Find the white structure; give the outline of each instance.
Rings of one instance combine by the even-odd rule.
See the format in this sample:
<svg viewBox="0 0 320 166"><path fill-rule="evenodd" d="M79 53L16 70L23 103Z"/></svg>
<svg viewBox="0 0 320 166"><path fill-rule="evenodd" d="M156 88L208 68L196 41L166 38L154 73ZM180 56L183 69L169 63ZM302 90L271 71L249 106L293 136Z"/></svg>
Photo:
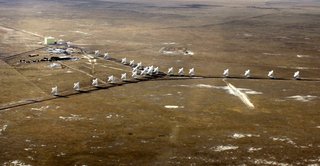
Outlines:
<svg viewBox="0 0 320 166"><path fill-rule="evenodd" d="M180 76L184 75L184 68L180 68L178 71L178 73Z"/></svg>
<svg viewBox="0 0 320 166"><path fill-rule="evenodd" d="M89 62L92 63L96 64L97 60L95 59L89 59Z"/></svg>
<svg viewBox="0 0 320 166"><path fill-rule="evenodd" d="M74 84L73 89L77 91L80 91L80 84L81 83L77 82L75 83Z"/></svg>
<svg viewBox="0 0 320 166"><path fill-rule="evenodd" d="M58 46L59 45L67 44L66 43L64 40L60 39L57 41Z"/></svg>
<svg viewBox="0 0 320 166"><path fill-rule="evenodd" d="M268 72L268 76L269 78L274 79L274 71L272 70Z"/></svg>
<svg viewBox="0 0 320 166"><path fill-rule="evenodd" d="M132 72L137 72L138 68L139 67L134 67L133 69L132 67Z"/></svg>
<svg viewBox="0 0 320 166"><path fill-rule="evenodd" d="M142 67L142 62L137 63L137 67L136 65L137 68Z"/></svg>
<svg viewBox="0 0 320 166"><path fill-rule="evenodd" d="M93 86L97 87L98 85L98 78L96 78L92 80L92 86Z"/></svg>
<svg viewBox="0 0 320 166"><path fill-rule="evenodd" d="M108 52L107 51L104 55L104 59L108 60L109 58L110 60L110 56Z"/></svg>
<svg viewBox="0 0 320 166"><path fill-rule="evenodd" d="M158 74L159 74L159 67L155 67L153 71L153 73Z"/></svg>
<svg viewBox="0 0 320 166"><path fill-rule="evenodd" d="M110 77L109 75L107 82L114 83L115 83L115 78L112 74Z"/></svg>
<svg viewBox="0 0 320 166"><path fill-rule="evenodd" d="M138 77L137 72L138 71L134 71L133 73L132 71L132 78L137 78Z"/></svg>
<svg viewBox="0 0 320 166"><path fill-rule="evenodd" d="M223 73L224 78L225 77L228 77L229 75L229 69L225 69Z"/></svg>
<svg viewBox="0 0 320 166"><path fill-rule="evenodd" d="M122 75L121 73L121 80L127 80L127 73L123 73Z"/></svg>
<svg viewBox="0 0 320 166"><path fill-rule="evenodd" d="M249 69L245 71L244 76L247 78L251 77L250 76L250 70Z"/></svg>
<svg viewBox="0 0 320 166"><path fill-rule="evenodd" d="M56 43L56 41L54 37L48 36L50 37L45 37L44 40L44 44L47 45L51 45Z"/></svg>
<svg viewBox="0 0 320 166"><path fill-rule="evenodd" d="M67 47L71 47L72 43L73 42L68 41L66 42L67 46Z"/></svg>
<svg viewBox="0 0 320 166"><path fill-rule="evenodd" d="M140 75L146 75L148 70L148 67L146 67L146 69L145 67L143 71L142 69L142 73L141 71Z"/></svg>
<svg viewBox="0 0 320 166"><path fill-rule="evenodd" d="M189 74L190 76L194 76L195 74L195 70L196 69L193 68L189 69Z"/></svg>
<svg viewBox="0 0 320 166"><path fill-rule="evenodd" d="M134 60L131 60L129 64L131 66L135 65L134 64Z"/></svg>
<svg viewBox="0 0 320 166"><path fill-rule="evenodd" d="M51 94L55 96L58 96L58 87L56 86L54 87L52 87L52 89Z"/></svg>
<svg viewBox="0 0 320 166"><path fill-rule="evenodd" d="M121 61L122 64L127 64L127 58L122 58Z"/></svg>
<svg viewBox="0 0 320 166"><path fill-rule="evenodd" d="M89 59L89 63L91 63L92 69L92 74L96 73L95 72L95 64L97 64L97 60L95 59Z"/></svg>
<svg viewBox="0 0 320 166"><path fill-rule="evenodd" d="M99 56L100 51L99 50L95 50L94 54L95 52L95 56Z"/></svg>
<svg viewBox="0 0 320 166"><path fill-rule="evenodd" d="M295 78L293 79L299 80L300 78L300 73L301 72L297 71L295 72L293 77Z"/></svg>
<svg viewBox="0 0 320 166"><path fill-rule="evenodd" d="M173 75L174 74L173 71L173 67L171 67L170 69L169 67L167 74L169 75Z"/></svg>
<svg viewBox="0 0 320 166"><path fill-rule="evenodd" d="M147 72L148 75L152 75L153 74L154 66L149 66Z"/></svg>

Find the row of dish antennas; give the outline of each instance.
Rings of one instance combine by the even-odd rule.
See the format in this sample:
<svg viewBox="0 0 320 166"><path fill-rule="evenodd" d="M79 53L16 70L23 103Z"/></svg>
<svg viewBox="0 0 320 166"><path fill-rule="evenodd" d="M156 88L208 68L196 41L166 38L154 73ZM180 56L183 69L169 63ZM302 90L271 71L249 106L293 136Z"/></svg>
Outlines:
<svg viewBox="0 0 320 166"><path fill-rule="evenodd" d="M154 68L151 66L147 67L145 67L145 69L140 73L145 72L147 75L149 71L150 72L156 73L160 70L158 68ZM107 77L107 82L112 84L116 83L116 78L112 75ZM75 82L73 88L76 91L80 91L80 82ZM92 80L92 86L97 87L99 86L98 78L96 78ZM54 88L53 86L51 93L56 96L58 95L58 88L56 85ZM274 72L272 69L271 71L269 71L267 76L271 79L275 79ZM293 77L294 79L299 80L300 78L300 73L299 71L295 71ZM127 79L127 73L123 73L120 78L122 81L126 81ZM250 78L250 70L246 70L244 74L243 74L245 78ZM229 77L229 69L225 69L223 73L224 78L225 77ZM168 69L168 75L173 75L173 67L172 67ZM180 68L178 74L180 75L184 75L183 68ZM194 68L193 68L189 70L189 75L194 75ZM137 74L137 71L133 71L132 77L135 78L136 78ZM141 61L140 64L139 62L137 66L139 66L141 65Z"/></svg>
<svg viewBox="0 0 320 166"><path fill-rule="evenodd" d="M159 74L159 67L149 66L143 68L142 63L140 62L136 64L134 60L127 61L127 58L122 58L121 61L122 64L129 65L133 67L132 70L132 77L135 78L140 74L141 75L148 75ZM195 70L194 68L190 68L188 73L190 77L195 75ZM180 68L178 71L178 75L182 76L185 75L184 68ZM170 69L169 67L167 74L170 75L174 75L173 67L171 67Z"/></svg>
<svg viewBox="0 0 320 166"><path fill-rule="evenodd" d="M302 79L300 77L300 71L296 71L295 73L294 71L293 78L297 80L298 80ZM274 79L275 79L275 75L273 70L272 70L270 71L269 71L267 75L269 77L267 78ZM251 72L249 69L245 71L243 75L244 77L249 78L251 77ZM223 76L225 77L229 77L229 69L225 69L223 72Z"/></svg>
<svg viewBox="0 0 320 166"><path fill-rule="evenodd" d="M131 66L135 66L132 71L132 77L136 78L135 77L140 73L138 73L140 68L142 68L142 63L140 62L135 65L134 60L129 61L129 63L127 62L127 58L122 58L121 61L122 64L128 64ZM151 75L154 73L158 74L159 70L159 67L153 68L153 66L150 66L143 69L140 75L147 75L145 74ZM244 77L249 78L251 77L251 72L249 69L245 71L243 75ZM275 78L273 69L272 70L268 72L268 78L274 79ZM294 79L299 80L300 78L300 72L298 71L296 71L293 76ZM194 76L195 74L195 70L196 69L193 68L189 69L189 74L190 76ZM224 78L225 77L229 77L229 69L225 69L223 73ZM178 75L182 76L183 74L184 76L184 68L180 68L178 71ZM173 67L171 67L170 69L169 67L167 74L170 75L174 75L173 71ZM106 54L105 52L104 57L106 59L110 58L110 56L107 52ZM99 50L96 50L94 54L99 55ZM153 72L151 71L154 70Z"/></svg>
<svg viewBox="0 0 320 166"><path fill-rule="evenodd" d="M148 66L150 67L145 67L140 73L140 75L145 75L149 73L157 74L159 72L159 68L158 67L154 68L153 66ZM112 75L107 77L107 82L112 84L116 83L116 77ZM91 85L95 87L97 87L99 86L99 82L98 78L94 78L92 81ZM53 86L51 93L53 94L51 95L57 96L59 95L58 91L58 87L56 86L54 88ZM80 82L75 82L73 88L75 91L80 91ZM123 81L127 81L127 73L122 73L120 79ZM137 71L133 71L136 69L133 69L132 76L133 78L137 78L138 76ZM194 69L190 69L189 73L190 75L194 75ZM179 71L179 73L183 75L183 69L182 67ZM172 72L173 72L173 68L168 69ZM138 65L136 66L139 66L139 62ZM137 68L136 70L138 70ZM141 66L141 63L140 64Z"/></svg>
<svg viewBox="0 0 320 166"><path fill-rule="evenodd" d="M129 63L128 63L127 58L122 58L121 61L122 64L129 64L129 65L133 67L132 72L132 77L135 78L139 74L139 70L140 71L140 75L147 75L158 74L159 72L159 68L157 67L155 68L152 66L145 67L143 70L140 70L142 67L142 63L140 62L136 64L135 65L134 60L129 61ZM273 70L272 70L268 72L267 76L271 79L275 79L275 75ZM243 75L244 77L249 78L251 77L251 72L249 69L245 71ZM174 69L175 68L172 67L168 68L167 75L174 75ZM191 76L195 76L195 70L194 68L190 68L188 73L190 77ZM300 72L298 71L296 71L293 76L294 79L299 80L300 78ZM184 68L180 68L178 71L178 75L183 76L185 75ZM229 77L229 69L225 69L223 72L223 76L225 77Z"/></svg>
<svg viewBox="0 0 320 166"><path fill-rule="evenodd" d="M58 91L58 87L56 86L54 87L52 87L52 89L51 94L55 96L58 96L59 95ZM74 82L73 88L74 90L79 92L80 90L81 92L80 86L80 82L76 82L75 84ZM98 78L94 78L92 81L92 86L97 87L99 86L99 83ZM108 77L108 82L113 83L115 83L115 78L113 75ZM122 79L126 79L125 76L126 78L126 73L122 74L121 77Z"/></svg>
<svg viewBox="0 0 320 166"><path fill-rule="evenodd" d="M138 75L148 75L159 74L159 67L150 66L146 67L143 68L142 63L143 62L140 62L136 64L134 60L129 60L128 62L127 58L122 58L121 61L122 64L132 66L132 77L137 79ZM195 74L195 70L196 69L193 68L189 69L189 74L190 76L194 76ZM180 68L178 71L178 75L183 76L184 74L184 68ZM168 75L174 75L173 71L173 67L172 67L168 69ZM104 55L104 59L110 59L111 57L107 51ZM96 56L99 56L100 52L99 50L96 50L95 53Z"/></svg>
<svg viewBox="0 0 320 166"><path fill-rule="evenodd" d="M146 75L149 71L156 73L159 71L158 68L154 68L151 66L145 68L142 72L146 71ZM115 83L116 83L116 78L112 75L107 77L107 82L112 84ZM76 91L80 91L80 82L75 82L73 88ZM92 86L97 87L99 86L98 78L96 78L92 80ZM54 88L53 86L51 93L56 96L58 95L58 88L56 85ZM267 76L271 79L273 79L275 78L273 69L270 71L269 71ZM296 71L293 76L294 79L299 80L300 78L300 72L298 71ZM229 77L229 69L225 69L223 73L224 78L225 77ZM121 80L126 81L127 79L127 73L123 73L122 75L121 73ZM246 70L244 74L244 75L246 78L250 78L250 70ZM168 74L171 75L173 74L173 67L172 67L168 69ZM189 75L194 75L194 68L193 68L189 70ZM183 68L180 68L178 73L179 75L183 75ZM136 70L135 72L134 70L132 76L134 78L136 78L137 74ZM138 65L136 66L139 66L139 62ZM141 66L141 63L140 64Z"/></svg>
<svg viewBox="0 0 320 166"><path fill-rule="evenodd" d="M157 67L150 66L146 67L142 70L140 70L140 75L147 75L158 74L159 72L159 68ZM143 66L141 62L137 64L136 67L132 69L132 78L138 78L138 76L139 66ZM112 84L116 83L116 77L112 75L107 77L107 82ZM91 85L98 88L99 84L98 78L94 78L92 81ZM57 86L53 87L51 93L53 94L51 95L57 96L59 95ZM80 91L80 82L75 82L73 88L75 91ZM122 73L120 79L123 81L127 81L127 73ZM194 68L193 68L189 70L189 75L192 76L194 75ZM181 75L185 74L184 73L183 68L181 68L178 73ZM173 68L171 67L168 72L169 73L173 74Z"/></svg>

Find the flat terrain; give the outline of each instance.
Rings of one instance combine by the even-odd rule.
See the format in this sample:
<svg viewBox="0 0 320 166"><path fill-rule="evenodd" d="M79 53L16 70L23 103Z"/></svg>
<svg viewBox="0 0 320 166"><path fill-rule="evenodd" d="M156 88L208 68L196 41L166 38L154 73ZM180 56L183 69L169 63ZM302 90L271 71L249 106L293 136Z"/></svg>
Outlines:
<svg viewBox="0 0 320 166"><path fill-rule="evenodd" d="M229 1L215 0L209 1L177 0L173 1L117 0L54 0L0 0L0 95L0 165L242 165L303 165L320 163L320 44L320 2L315 0L261 0L253 1L245 0ZM119 60L124 57L147 66L153 65L159 67L161 71L166 73L169 67L173 67L175 75L182 66L187 74L190 68L196 68L196 77L181 77L141 78L137 81L131 77L131 68L114 60L106 60L100 56L96 62L94 72L87 58L93 55L94 50L100 50L101 54L108 52L111 57ZM70 55L75 60L52 62L39 60L61 55L48 52L48 48L58 47L42 45L44 35L71 42L77 52ZM121 84L120 77L121 73L126 73L132 82ZM72 88L74 83L79 81L83 92L75 92ZM117 84L105 83L109 75L115 75ZM51 96L51 89L57 85L61 96ZM99 78L99 88L91 87L92 78ZM267 72L274 69L276 79L267 79ZM230 69L230 78L222 78L223 69ZM251 69L251 79L244 78L243 74L246 69ZM300 70L301 80L292 79L293 73Z"/></svg>

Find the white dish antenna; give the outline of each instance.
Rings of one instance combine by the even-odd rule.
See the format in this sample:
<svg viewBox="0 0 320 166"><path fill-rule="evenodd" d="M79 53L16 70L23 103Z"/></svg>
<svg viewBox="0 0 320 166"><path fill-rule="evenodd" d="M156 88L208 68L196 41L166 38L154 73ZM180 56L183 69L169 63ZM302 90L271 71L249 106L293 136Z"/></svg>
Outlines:
<svg viewBox="0 0 320 166"><path fill-rule="evenodd" d="M115 83L115 78L112 74L110 77L109 75L107 82L114 83Z"/></svg>
<svg viewBox="0 0 320 166"><path fill-rule="evenodd" d="M134 60L131 60L129 63L130 66L133 66L134 64Z"/></svg>
<svg viewBox="0 0 320 166"><path fill-rule="evenodd" d="M52 87L52 89L51 94L55 96L58 96L58 87L56 86L54 87Z"/></svg>
<svg viewBox="0 0 320 166"><path fill-rule="evenodd" d="M178 73L180 76L184 75L184 68L180 68L178 71Z"/></svg>
<svg viewBox="0 0 320 166"><path fill-rule="evenodd" d="M122 58L121 61L122 64L126 64L127 62L127 58Z"/></svg>
<svg viewBox="0 0 320 166"><path fill-rule="evenodd" d="M74 83L73 89L77 91L80 91L80 82L75 82L77 83Z"/></svg>
<svg viewBox="0 0 320 166"><path fill-rule="evenodd" d="M150 75L152 75L153 74L154 66L149 66L148 71L147 69L147 74Z"/></svg>
<svg viewBox="0 0 320 166"><path fill-rule="evenodd" d="M167 74L169 75L173 75L174 74L173 71L173 67L170 67L168 70Z"/></svg>
<svg viewBox="0 0 320 166"><path fill-rule="evenodd" d="M267 76L272 79L274 79L274 71L272 70L270 71L269 71Z"/></svg>
<svg viewBox="0 0 320 166"><path fill-rule="evenodd" d="M153 73L158 74L159 72L159 67L155 67L153 71Z"/></svg>
<svg viewBox="0 0 320 166"><path fill-rule="evenodd" d="M95 50L95 52L94 52L96 56L99 56L100 51L99 50Z"/></svg>
<svg viewBox="0 0 320 166"><path fill-rule="evenodd" d="M142 67L142 62L137 63L137 67L136 65L137 68Z"/></svg>
<svg viewBox="0 0 320 166"><path fill-rule="evenodd" d="M137 78L138 77L137 72L138 71L134 71L133 73L132 71L132 78Z"/></svg>
<svg viewBox="0 0 320 166"><path fill-rule="evenodd" d="M195 74L195 70L196 69L193 68L189 69L189 74L190 76L194 76Z"/></svg>
<svg viewBox="0 0 320 166"><path fill-rule="evenodd" d="M223 73L224 78L225 77L228 77L229 75L229 69L225 69Z"/></svg>
<svg viewBox="0 0 320 166"><path fill-rule="evenodd" d="M133 69L132 67L132 72L137 72L138 71L138 67L134 67Z"/></svg>
<svg viewBox="0 0 320 166"><path fill-rule="evenodd" d="M140 75L146 75L148 70L148 67L146 67L146 69L145 67L143 71L142 69L142 73L141 71Z"/></svg>
<svg viewBox="0 0 320 166"><path fill-rule="evenodd" d="M110 56L108 52L107 51L104 55L104 59L107 59L105 60L110 59Z"/></svg>
<svg viewBox="0 0 320 166"><path fill-rule="evenodd" d="M98 78L96 78L92 80L92 86L93 86L97 87L98 85Z"/></svg>
<svg viewBox="0 0 320 166"><path fill-rule="evenodd" d="M250 76L250 72L251 72L249 69L245 71L244 76L247 78L251 77Z"/></svg>
<svg viewBox="0 0 320 166"><path fill-rule="evenodd" d="M296 71L293 76L295 80L296 78L296 80L300 79L300 72L298 71Z"/></svg>
<svg viewBox="0 0 320 166"><path fill-rule="evenodd" d="M126 80L127 78L127 73L123 73L122 75L121 73L121 80Z"/></svg>

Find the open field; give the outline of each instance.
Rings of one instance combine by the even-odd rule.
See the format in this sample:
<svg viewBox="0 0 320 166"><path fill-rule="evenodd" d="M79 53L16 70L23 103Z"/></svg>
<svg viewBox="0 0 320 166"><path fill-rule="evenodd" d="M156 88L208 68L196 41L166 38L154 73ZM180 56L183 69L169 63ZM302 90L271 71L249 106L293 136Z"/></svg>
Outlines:
<svg viewBox="0 0 320 166"><path fill-rule="evenodd" d="M177 0L173 1L117 0L106 1L102 0L28 0L0 0L0 95L0 165L174 165L303 165L320 163L320 44L320 2L313 0L293 1L285 0L229 1L215 0L209 1ZM117 62L124 57L137 63L142 62L143 66L158 65L161 71L166 73L169 67L174 67L175 75L182 66L186 74L191 67L196 69L195 77L164 76L135 79L131 78L131 67ZM44 35L71 42L76 51L70 55L74 60L53 62L39 60L60 55L47 51L57 46L46 46L42 44ZM100 50L101 54L108 52L113 59L107 60L100 56L97 60L93 73L88 57L94 54L94 50ZM121 73L126 73L132 82L119 83ZM52 96L50 92L53 86L58 86L61 96ZM79 81L83 92L75 92L72 88L74 83ZM115 75L117 84L105 83L109 75ZM300 71L302 80L295 80L291 77L295 71ZM244 78L243 74L246 69L251 69L251 79ZM274 69L276 79L268 79L267 72ZM99 87L92 87L91 82L93 78L99 78ZM230 72L229 78L223 78L222 71L229 68Z"/></svg>

